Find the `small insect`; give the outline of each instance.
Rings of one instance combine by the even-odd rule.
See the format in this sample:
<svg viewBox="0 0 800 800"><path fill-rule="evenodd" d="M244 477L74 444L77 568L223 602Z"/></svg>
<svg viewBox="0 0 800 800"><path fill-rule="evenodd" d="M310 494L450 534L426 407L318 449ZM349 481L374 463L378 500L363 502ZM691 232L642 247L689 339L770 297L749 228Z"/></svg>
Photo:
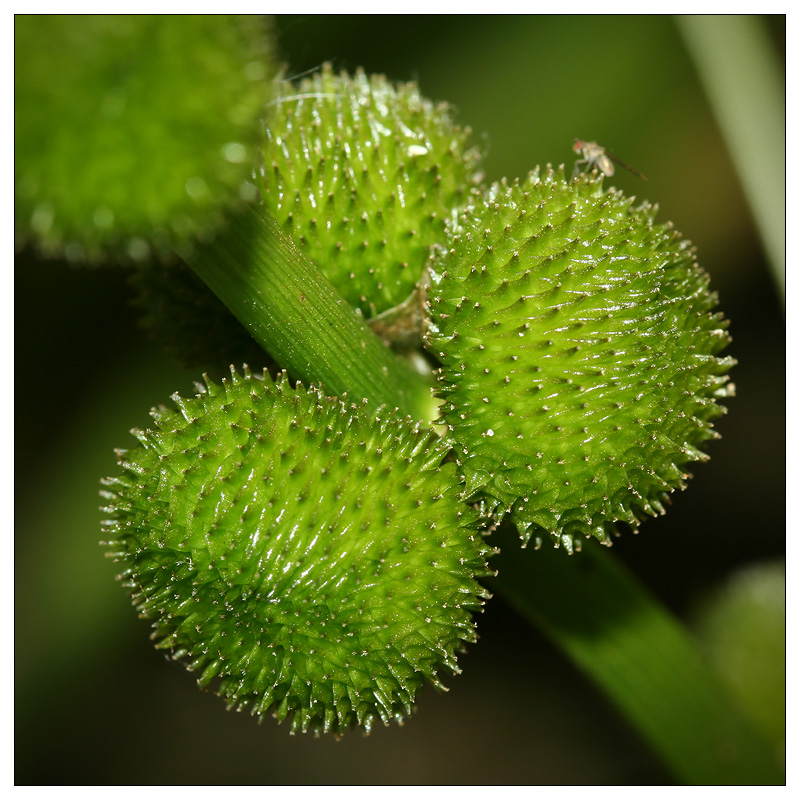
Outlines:
<svg viewBox="0 0 800 800"><path fill-rule="evenodd" d="M583 157L575 162L573 173L573 178L579 173L579 165L585 164L588 171L594 167L607 177L613 176L615 170L614 163L618 164L644 180L647 180L646 176L620 159L611 154L603 147L595 142L589 142L575 138L572 150Z"/></svg>

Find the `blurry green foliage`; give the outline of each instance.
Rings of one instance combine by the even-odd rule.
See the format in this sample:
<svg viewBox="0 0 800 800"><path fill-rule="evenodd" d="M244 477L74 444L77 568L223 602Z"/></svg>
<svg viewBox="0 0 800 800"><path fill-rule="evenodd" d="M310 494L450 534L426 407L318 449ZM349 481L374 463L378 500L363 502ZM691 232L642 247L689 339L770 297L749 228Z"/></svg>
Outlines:
<svg viewBox="0 0 800 800"><path fill-rule="evenodd" d="M220 211L256 191L249 181L260 135L260 121L272 78L265 20L248 17L120 15L19 15L15 20L15 231L20 241L32 236L44 252L65 256L70 260L108 261L109 255L142 261L154 247L161 252L201 232L206 234L220 222ZM207 113L211 96L217 113Z"/></svg>

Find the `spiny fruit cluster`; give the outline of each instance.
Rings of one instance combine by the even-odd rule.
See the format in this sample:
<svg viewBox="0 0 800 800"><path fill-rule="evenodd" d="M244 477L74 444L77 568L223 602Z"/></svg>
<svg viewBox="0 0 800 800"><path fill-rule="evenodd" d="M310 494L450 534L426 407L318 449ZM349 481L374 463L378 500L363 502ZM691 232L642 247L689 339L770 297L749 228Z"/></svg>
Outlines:
<svg viewBox="0 0 800 800"><path fill-rule="evenodd" d="M696 264L693 250L670 226L653 224L653 209L601 187L591 176L568 182L559 170L518 182L497 184L449 229L449 244L432 267L428 345L442 363L439 388L444 397L443 418L471 497L482 499L496 515L509 514L525 540L546 535L571 550L575 536L594 536L605 543L616 520L636 527L640 516L661 513L668 493L684 486L686 463L707 458L699 447L715 435L710 422L725 410L716 402L731 392L725 373L734 362L716 355L729 342L726 321L713 311L717 297L708 291L708 277Z"/></svg>
<svg viewBox="0 0 800 800"><path fill-rule="evenodd" d="M295 84L279 82L277 96L270 104L260 184L267 209L283 225L336 286L348 302L370 318L405 301L422 274L433 244L444 242L444 223L454 209L464 205L478 181L478 152L469 146L469 131L452 123L448 107L423 98L414 84L395 85L378 75L368 76L359 69L352 78L347 73L335 74L328 64L318 73Z"/></svg>
<svg viewBox="0 0 800 800"><path fill-rule="evenodd" d="M142 615L155 619L155 637L198 674L201 686L215 681L231 707L247 708L260 717L272 709L279 720L292 717L292 729L338 731L406 716L425 677L439 686L438 670L457 671L454 652L475 637L472 615L487 595L476 579L490 574L485 563L490 551L477 531L477 514L461 500L453 463L441 463L447 450L429 430L324 396L317 389L291 388L284 374L276 383L245 372L218 386L208 381L195 399L173 398L179 411L154 410L155 429L134 432L141 445L118 456L125 475L107 480L109 549L124 568L122 577Z"/></svg>
<svg viewBox="0 0 800 800"><path fill-rule="evenodd" d="M119 457L125 475L108 481L110 548L142 614L155 620L156 637L235 707L291 719L293 729L338 731L406 716L425 678L439 686L439 669L456 670L455 651L475 637L472 615L487 594L476 580L489 574L479 527L509 517L526 541L548 538L572 552L586 535L607 543L615 525L661 512L669 493L684 486L687 463L705 458L700 448L714 433L711 423L724 409L716 402L731 392L725 373L734 361L717 356L729 338L692 248L668 226L654 224L653 209L625 198L589 175L566 181L562 169L478 192L477 156L444 107L434 107L411 86L393 86L380 77L335 75L328 66L296 86L281 81L271 106L259 183L267 209L363 315L392 317L428 285L426 347L441 364L439 380L445 436L442 440L414 425L277 380L237 374L221 388L208 381L194 400L175 399L179 412L158 410L154 431L136 433L141 445Z"/></svg>

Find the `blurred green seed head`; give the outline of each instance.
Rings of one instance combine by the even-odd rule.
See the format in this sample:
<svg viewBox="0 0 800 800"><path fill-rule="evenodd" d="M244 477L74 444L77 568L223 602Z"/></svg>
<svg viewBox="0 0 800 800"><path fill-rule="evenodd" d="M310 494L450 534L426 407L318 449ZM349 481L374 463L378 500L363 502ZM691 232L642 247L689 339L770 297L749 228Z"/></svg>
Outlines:
<svg viewBox="0 0 800 800"><path fill-rule="evenodd" d="M440 686L437 674L443 667L456 672L455 651L476 638L472 615L487 594L475 580L488 574L485 560L490 551L476 530L477 514L458 495L454 463L441 464L447 448L433 434L391 417L379 418L366 407L349 407L312 389L292 389L284 377L276 383L244 372L219 386L209 382L195 399L173 398L179 410L154 410L155 429L134 432L141 445L119 455L123 475L107 480L109 548L123 568L122 577L142 615L154 619L155 639L198 674L201 686L214 682L231 707L247 708L260 717L271 710L280 721L290 716L293 730L338 731L406 717L425 678Z"/></svg>
<svg viewBox="0 0 800 800"><path fill-rule="evenodd" d="M642 517L662 513L669 493L685 486L687 463L707 458L700 447L716 434L710 422L725 411L717 402L732 392L726 373L734 360L716 356L729 343L726 321L713 310L717 302L691 248L669 225L655 225L651 206L640 205L586 176L569 182L560 170L511 184L497 184L450 229L447 249L442 249L433 268L428 345L442 363L440 378L444 420L471 496L482 499L499 514L508 513L526 542L533 536L538 543L545 534L571 551L576 536L594 536L607 544L615 522L622 521L635 528Z"/></svg>
<svg viewBox="0 0 800 800"><path fill-rule="evenodd" d="M786 574L785 561L752 564L734 573L701 603L695 614L694 627L710 659L749 717L774 744L778 762L785 762L786 716Z"/></svg>
<svg viewBox="0 0 800 800"><path fill-rule="evenodd" d="M268 210L282 223L352 305L369 318L404 301L420 278L433 244L444 242L444 223L454 209L465 204L478 180L478 151L469 146L470 131L454 125L449 108L423 98L414 84L393 85L380 75L367 76L359 69L352 78L347 73L335 74L327 64L318 73L295 84L280 82L276 97L271 103L260 186Z"/></svg>
<svg viewBox="0 0 800 800"><path fill-rule="evenodd" d="M162 15L38 15L15 17L15 230L18 243L33 240L43 252L77 261L116 258L140 261L153 252L181 246L195 236L210 234L220 222L223 211L257 194L250 175L257 160L261 118L270 94L273 70L265 20L254 17Z"/></svg>

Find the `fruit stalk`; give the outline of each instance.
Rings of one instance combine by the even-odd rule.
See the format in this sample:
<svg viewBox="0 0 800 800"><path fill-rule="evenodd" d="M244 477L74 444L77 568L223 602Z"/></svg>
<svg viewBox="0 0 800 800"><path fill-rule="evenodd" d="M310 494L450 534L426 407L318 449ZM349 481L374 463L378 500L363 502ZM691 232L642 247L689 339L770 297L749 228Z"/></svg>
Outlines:
<svg viewBox="0 0 800 800"><path fill-rule="evenodd" d="M233 217L223 233L206 247L196 248L187 258L190 267L217 295L264 349L296 379L323 387L326 394L340 397L346 394L352 402L366 398L377 405L386 405L416 419L430 420L433 412L430 387L424 378L391 352L342 298L331 283L308 257L299 251L275 221L261 207L251 206Z"/></svg>

